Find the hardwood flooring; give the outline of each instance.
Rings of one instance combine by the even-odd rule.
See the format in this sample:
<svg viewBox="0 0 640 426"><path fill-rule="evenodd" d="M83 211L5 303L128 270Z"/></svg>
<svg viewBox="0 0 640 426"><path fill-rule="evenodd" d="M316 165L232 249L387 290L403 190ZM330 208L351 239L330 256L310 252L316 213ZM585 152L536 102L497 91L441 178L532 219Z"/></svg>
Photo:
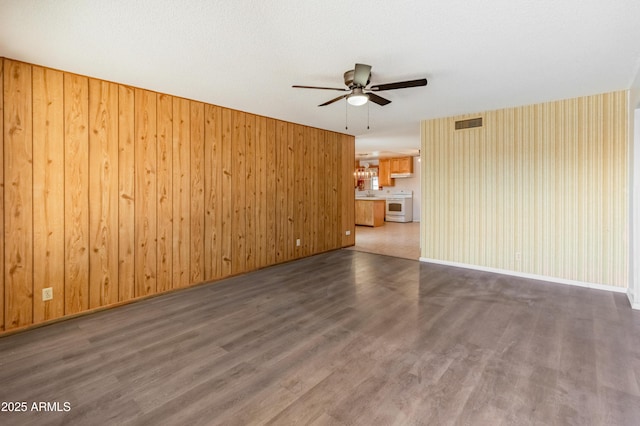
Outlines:
<svg viewBox="0 0 640 426"><path fill-rule="evenodd" d="M0 412L1 425L206 425L213 424L326 425L552 425L637 425L640 417L640 312L632 311L624 294L572 287L355 251L339 250L105 311L0 338L0 402L27 402L27 413ZM69 403L70 411L31 411L33 402Z"/></svg>

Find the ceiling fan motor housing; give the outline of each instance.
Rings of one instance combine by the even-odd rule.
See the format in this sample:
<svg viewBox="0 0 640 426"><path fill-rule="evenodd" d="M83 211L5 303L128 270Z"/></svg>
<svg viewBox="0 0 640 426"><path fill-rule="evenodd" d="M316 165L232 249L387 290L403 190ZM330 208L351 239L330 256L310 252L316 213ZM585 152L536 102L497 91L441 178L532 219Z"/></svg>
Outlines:
<svg viewBox="0 0 640 426"><path fill-rule="evenodd" d="M344 73L344 81L345 85L351 89L358 87L358 85L354 84L354 74L355 70L349 70ZM365 85L361 87L366 87L370 82L371 77L371 73L369 73L369 76Z"/></svg>

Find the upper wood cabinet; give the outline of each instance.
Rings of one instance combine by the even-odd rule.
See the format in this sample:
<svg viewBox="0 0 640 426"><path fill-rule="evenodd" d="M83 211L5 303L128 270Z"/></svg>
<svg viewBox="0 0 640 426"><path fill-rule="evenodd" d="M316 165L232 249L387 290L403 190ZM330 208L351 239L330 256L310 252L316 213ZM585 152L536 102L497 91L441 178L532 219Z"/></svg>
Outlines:
<svg viewBox="0 0 640 426"><path fill-rule="evenodd" d="M390 173L413 173L413 157L402 157L400 158L394 158L390 159Z"/></svg>
<svg viewBox="0 0 640 426"><path fill-rule="evenodd" d="M379 159L378 185L382 187L389 186L394 186L394 179L390 177L391 170L390 159Z"/></svg>

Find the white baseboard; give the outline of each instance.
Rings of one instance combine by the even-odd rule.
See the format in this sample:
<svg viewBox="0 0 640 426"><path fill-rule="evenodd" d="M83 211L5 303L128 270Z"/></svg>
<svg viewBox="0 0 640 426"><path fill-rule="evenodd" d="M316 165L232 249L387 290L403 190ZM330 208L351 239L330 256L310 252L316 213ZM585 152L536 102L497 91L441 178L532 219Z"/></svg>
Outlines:
<svg viewBox="0 0 640 426"><path fill-rule="evenodd" d="M631 289L629 289L627 293L628 298L631 305L632 309L639 310L640 310L640 299L638 299L634 298L634 295Z"/></svg>
<svg viewBox="0 0 640 426"><path fill-rule="evenodd" d="M640 301L633 301L631 292L626 288L586 282L571 280L548 276L520 272L494 268L462 263L445 261L421 257L418 259L422 262L438 264L482 271L525 278L562 284L583 287L600 290L609 291L620 293L626 293L631 303L632 309L640 309Z"/></svg>

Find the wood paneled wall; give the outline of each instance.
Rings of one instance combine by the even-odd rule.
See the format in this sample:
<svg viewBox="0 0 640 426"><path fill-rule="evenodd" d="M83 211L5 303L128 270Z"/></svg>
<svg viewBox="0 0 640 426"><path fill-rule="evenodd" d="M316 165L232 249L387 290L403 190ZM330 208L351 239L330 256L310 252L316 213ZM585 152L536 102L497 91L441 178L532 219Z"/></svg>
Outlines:
<svg viewBox="0 0 640 426"><path fill-rule="evenodd" d="M422 257L598 284L626 287L628 278L628 178L628 120L627 91L611 93L455 117L430 120L422 122L423 182ZM455 120L483 117L483 128L454 130Z"/></svg>
<svg viewBox="0 0 640 426"><path fill-rule="evenodd" d="M251 114L6 59L0 59L0 233L0 332L6 331L240 273L355 244L352 174L354 137ZM53 287L53 300L42 301L42 288Z"/></svg>

